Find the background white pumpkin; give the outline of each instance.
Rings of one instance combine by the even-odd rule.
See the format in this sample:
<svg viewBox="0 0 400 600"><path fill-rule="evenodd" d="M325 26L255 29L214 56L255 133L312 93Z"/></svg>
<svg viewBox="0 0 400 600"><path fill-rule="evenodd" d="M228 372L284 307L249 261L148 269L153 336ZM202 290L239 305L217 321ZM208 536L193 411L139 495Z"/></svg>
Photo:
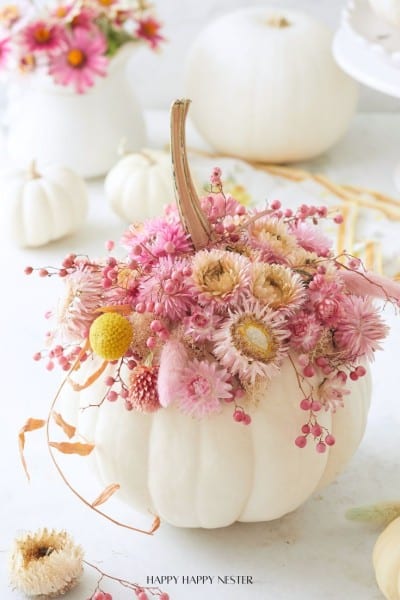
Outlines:
<svg viewBox="0 0 400 600"><path fill-rule="evenodd" d="M340 70L334 61L331 50L331 33L326 27L305 14L275 7L258 7L238 11L222 17L207 27L195 42L188 58L186 74L186 93L193 101L191 116L195 125L204 137L217 151L249 159L273 162L296 161L313 157L325 151L344 134L355 109L358 95L356 83Z"/></svg>
<svg viewBox="0 0 400 600"><path fill-rule="evenodd" d="M213 528L226 526L236 521L252 522L276 519L300 506L313 492L331 482L344 467L360 443L365 428L371 390L369 375L355 383L351 383L351 395L347 396L345 406L334 414L327 412L319 416L320 423L330 429L338 442L324 454L318 454L312 442L300 450L294 443L306 414L298 407L302 397L291 363L287 361L283 364L281 374L265 386L265 395L258 405L249 408L253 423L246 427L233 421L231 406L226 406L221 413L198 421L186 416L173 407L164 408L155 413L147 414L126 410L121 402L105 402L99 407L79 409L100 401L106 390L103 377L79 394L66 384L61 395L59 409L65 419L74 424L85 440L96 444L92 456L102 484L120 483L122 489L116 494L140 512L158 514L162 520L177 526ZM106 375L112 375L114 367L109 365ZM85 366L81 378L85 379Z"/></svg>
<svg viewBox="0 0 400 600"><path fill-rule="evenodd" d="M374 11L377 15L396 27L400 27L400 0L369 0L371 6Z"/></svg>
<svg viewBox="0 0 400 600"><path fill-rule="evenodd" d="M85 183L82 178L69 169L57 166L48 166L38 171L33 165L29 171L21 170L12 170L4 172L0 177L0 221L4 233L11 236L17 244L23 247L38 247L63 237L76 231L82 224L86 218L88 207L88 193Z"/></svg>
<svg viewBox="0 0 400 600"><path fill-rule="evenodd" d="M389 524L379 537L375 545L373 553L373 563L377 582L380 589L387 600L400 600L400 516Z"/></svg>
<svg viewBox="0 0 400 600"><path fill-rule="evenodd" d="M111 207L116 214L129 223L155 217L162 214L163 205L175 202L175 196L172 176L170 154L165 152L146 149L140 152L127 154L111 169L105 180L105 193Z"/></svg>

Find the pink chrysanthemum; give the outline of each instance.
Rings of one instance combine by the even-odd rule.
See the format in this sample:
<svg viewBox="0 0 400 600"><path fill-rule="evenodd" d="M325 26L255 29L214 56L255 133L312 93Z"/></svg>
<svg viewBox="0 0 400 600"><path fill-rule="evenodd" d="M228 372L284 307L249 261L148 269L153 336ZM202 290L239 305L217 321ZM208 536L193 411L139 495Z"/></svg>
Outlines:
<svg viewBox="0 0 400 600"><path fill-rule="evenodd" d="M337 408L344 406L344 396L350 394L350 390L346 388L346 379L340 374L336 373L332 373L325 377L322 383L318 388L318 396L319 400L324 407L326 411L331 410L332 412L336 412Z"/></svg>
<svg viewBox="0 0 400 600"><path fill-rule="evenodd" d="M157 386L158 371L159 367L157 366L153 366L149 367L144 365L138 365L132 372L130 376L129 387L129 395L127 399L132 408L141 412L149 413L157 411L161 407L159 400Z"/></svg>
<svg viewBox="0 0 400 600"><path fill-rule="evenodd" d="M332 245L332 243L330 239L326 237L318 226L307 223L303 221L299 221L289 230L296 238L299 245L307 251L316 253L319 256L328 256Z"/></svg>
<svg viewBox="0 0 400 600"><path fill-rule="evenodd" d="M221 410L221 401L231 398L232 394L232 387L230 381L230 376L226 369L220 368L216 362L206 362L195 359L190 362L177 375L178 379L176 393L176 401L180 410L185 413L194 417L201 418Z"/></svg>
<svg viewBox="0 0 400 600"><path fill-rule="evenodd" d="M39 20L26 26L20 33L22 42L28 53L44 51L49 53L57 51L65 42L66 36L64 28L58 24L52 24L43 20Z"/></svg>
<svg viewBox="0 0 400 600"><path fill-rule="evenodd" d="M336 327L334 335L334 339L340 350L346 354L352 360L365 356L367 360L373 360L375 351L381 349L380 343L388 334L389 329L380 317L370 298L366 298L354 296L345 296L342 302L341 309L341 314Z"/></svg>
<svg viewBox="0 0 400 600"><path fill-rule="evenodd" d="M241 302L248 292L251 281L251 263L249 259L235 252L216 249L198 251L193 258L192 267L193 294L203 306L210 306L213 310L222 311Z"/></svg>
<svg viewBox="0 0 400 600"><path fill-rule="evenodd" d="M121 240L122 245L128 249L130 257L134 259L141 264L145 265L154 263L159 257L175 256L187 253L192 250L191 244L180 222L175 219L172 215L170 220L160 218L152 219L143 224L137 225L131 225L128 230L123 236Z"/></svg>
<svg viewBox="0 0 400 600"><path fill-rule="evenodd" d="M179 320L186 316L190 308L194 301L190 288L186 274L188 267L188 261L181 259L174 259L168 256L166 257L161 257L148 276L142 278L139 287L137 300L145 305L152 304L157 315L174 320Z"/></svg>
<svg viewBox="0 0 400 600"><path fill-rule="evenodd" d="M282 361L286 357L288 349L287 342L290 334L286 327L286 323L282 316L268 307L263 307L257 303L244 302L241 308L237 307L234 311L230 312L229 317L217 331L214 336L214 345L213 352L222 364L233 374L238 375L242 381L254 384L258 377L271 378L279 372Z"/></svg>
<svg viewBox="0 0 400 600"><path fill-rule="evenodd" d="M146 17L141 19L137 19L137 27L135 33L137 37L144 40L149 43L150 47L154 49L158 48L161 42L163 42L165 38L159 33L162 27L161 23L152 17Z"/></svg>
<svg viewBox="0 0 400 600"><path fill-rule="evenodd" d="M94 80L95 76L105 76L108 60L104 55L106 51L106 42L104 36L99 33L95 35L81 28L77 28L67 36L65 45L60 53L50 58L50 62L49 73L57 84L66 85L74 85L77 92L82 93L94 84Z"/></svg>
<svg viewBox="0 0 400 600"><path fill-rule="evenodd" d="M9 38L5 38L5 39L0 40L0 69L6 67L8 58L10 51L10 40Z"/></svg>
<svg viewBox="0 0 400 600"><path fill-rule="evenodd" d="M191 336L195 342L201 342L210 341L215 331L220 325L222 323L223 317L220 316L213 313L209 307L202 309L198 308L194 310L190 316L184 318L184 330L185 334Z"/></svg>
<svg viewBox="0 0 400 600"><path fill-rule="evenodd" d="M303 310L295 314L288 322L288 327L291 333L290 341L290 345L295 349L302 352L309 352L315 348L321 336L323 330L319 321L314 313Z"/></svg>

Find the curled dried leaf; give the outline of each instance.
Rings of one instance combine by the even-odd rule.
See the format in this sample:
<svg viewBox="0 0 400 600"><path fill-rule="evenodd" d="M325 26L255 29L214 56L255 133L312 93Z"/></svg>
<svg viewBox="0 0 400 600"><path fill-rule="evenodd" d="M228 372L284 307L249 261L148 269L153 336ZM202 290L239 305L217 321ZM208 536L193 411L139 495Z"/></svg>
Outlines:
<svg viewBox="0 0 400 600"><path fill-rule="evenodd" d="M82 384L75 382L69 377L69 382L73 389L73 390L78 392L84 390L96 381L104 371L108 365L108 361L103 361L100 367Z"/></svg>
<svg viewBox="0 0 400 600"><path fill-rule="evenodd" d="M53 418L55 422L58 426L62 428L62 429L69 439L70 439L75 435L76 429L76 428L65 421L60 413L54 412L53 413Z"/></svg>
<svg viewBox="0 0 400 600"><path fill-rule="evenodd" d="M120 485L118 484L111 484L105 488L102 492L93 502L91 506L94 507L98 506L106 502L114 493L120 489Z"/></svg>
<svg viewBox="0 0 400 600"><path fill-rule="evenodd" d="M149 532L151 534L155 533L158 529L160 527L161 521L159 516L155 516L152 526Z"/></svg>
<svg viewBox="0 0 400 600"><path fill-rule="evenodd" d="M72 443L70 442L49 442L49 445L64 454L76 454L82 456L86 456L91 453L95 446L94 444L86 444L79 442Z"/></svg>
<svg viewBox="0 0 400 600"><path fill-rule="evenodd" d="M30 480L30 476L27 467L24 455L25 439L25 433L26 433L42 428L46 423L46 421L41 419L29 418L19 432L18 436L20 457L26 475L28 480Z"/></svg>
<svg viewBox="0 0 400 600"><path fill-rule="evenodd" d="M131 305L127 304L123 305L108 305L97 308L95 312L97 313L116 312L120 314L128 314L132 313L132 309Z"/></svg>

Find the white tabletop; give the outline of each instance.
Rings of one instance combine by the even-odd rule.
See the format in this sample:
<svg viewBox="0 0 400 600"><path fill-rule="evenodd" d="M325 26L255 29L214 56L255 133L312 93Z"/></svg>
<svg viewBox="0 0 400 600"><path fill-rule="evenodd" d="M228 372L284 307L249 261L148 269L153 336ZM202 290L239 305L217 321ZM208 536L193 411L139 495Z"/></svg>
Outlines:
<svg viewBox="0 0 400 600"><path fill-rule="evenodd" d="M343 512L350 507L386 499L400 499L400 470L398 453L399 409L398 391L400 384L398 361L400 342L400 318L388 313L388 321L394 325L390 337L372 367L374 382L373 402L366 435L358 452L343 475L328 488L311 498L302 508L278 521L251 525L239 524L220 530L185 530L163 525L153 538L118 528L90 511L66 488L50 462L42 431L31 433L27 439L26 455L32 479L28 485L19 462L17 447L17 432L28 416L45 418L60 375L45 372L43 365L32 362L31 356L41 345L46 322L40 317L54 301L57 293L53 282L23 275L23 266L57 264L68 251L80 250L97 256L104 253L104 240L118 237L125 227L110 211L103 198L101 182L90 183L91 199L90 215L86 227L73 237L34 251L19 250L0 239L1 308L0 315L2 425L0 437L0 558L0 599L9 600L20 597L7 586L6 557L11 541L18 532L45 526L67 529L85 548L87 558L111 574L144 583L147 576L244 575L253 577L254 585L177 585L163 586L172 599L261 600L378 600L381 595L375 584L371 561L371 551L378 531L346 522ZM387 115L357 115L346 138L333 150L310 165L340 182L362 184L395 195L391 174L398 157L400 116ZM166 116L150 114L150 138L159 143L167 139L168 127ZM72 600L86 600L94 588L96 576L87 570L80 586L68 596ZM119 600L133 598L129 591L111 585L107 588ZM140 515L129 514L129 522L140 525L147 524Z"/></svg>

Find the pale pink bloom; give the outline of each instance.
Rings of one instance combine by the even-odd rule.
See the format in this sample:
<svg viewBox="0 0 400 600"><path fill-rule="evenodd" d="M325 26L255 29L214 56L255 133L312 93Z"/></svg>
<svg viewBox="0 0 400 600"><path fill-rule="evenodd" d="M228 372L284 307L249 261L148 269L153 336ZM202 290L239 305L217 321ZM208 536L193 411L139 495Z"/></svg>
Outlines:
<svg viewBox="0 0 400 600"><path fill-rule="evenodd" d="M161 23L154 18L150 16L141 19L137 19L137 26L135 32L136 36L141 39L149 43L150 47L154 49L158 48L161 42L166 39L159 33L162 27Z"/></svg>
<svg viewBox="0 0 400 600"><path fill-rule="evenodd" d="M263 307L255 302L243 302L241 307L237 306L234 310L230 311L229 316L215 333L213 338L214 342L213 352L220 362L224 366L234 375L238 375L242 382L249 382L254 384L257 378L270 378L279 373L282 361L287 355L288 348L287 343L290 333L286 327L286 323L281 314L267 307Z"/></svg>
<svg viewBox="0 0 400 600"><path fill-rule="evenodd" d="M347 289L350 293L360 296L368 296L385 299L390 299L400 303L400 284L384 276L367 271L363 272L364 271L357 272L357 271L341 269L339 272L341 278L344 282Z"/></svg>
<svg viewBox="0 0 400 600"><path fill-rule="evenodd" d="M255 298L262 304L266 304L275 309L280 309L292 311L299 308L305 300L306 292L301 277L290 269L282 265L268 263L256 261L252 265L252 282L251 291Z"/></svg>
<svg viewBox="0 0 400 600"><path fill-rule="evenodd" d="M381 342L388 334L389 329L379 315L370 298L364 298L352 295L344 297L341 307L341 314L336 326L334 335L334 339L339 349L349 357L350 361L364 356L369 360L373 360L375 351L381 349Z"/></svg>
<svg viewBox="0 0 400 600"><path fill-rule="evenodd" d="M187 364L177 375L177 380L176 403L180 410L186 414L194 417L201 418L220 411L222 407L221 401L232 398L232 387L230 381L230 376L226 369L219 367L215 361L209 362L194 359Z"/></svg>
<svg viewBox="0 0 400 600"><path fill-rule="evenodd" d="M264 261L286 264L291 256L296 250L298 246L296 238L289 230L288 226L282 221L274 217L262 216L250 224L248 228L248 240L251 247L260 251Z"/></svg>
<svg viewBox="0 0 400 600"><path fill-rule="evenodd" d="M214 314L209 307L203 308L198 308L193 310L192 315L185 317L183 321L185 334L191 336L195 342L203 342L211 340L214 333L221 323L223 319L221 316Z"/></svg>
<svg viewBox="0 0 400 600"><path fill-rule="evenodd" d="M344 396L350 394L350 390L346 388L346 383L342 377L336 373L332 373L325 377L322 383L318 388L318 392L319 400L326 410L331 410L332 412L336 412L336 408L344 406Z"/></svg>
<svg viewBox="0 0 400 600"><path fill-rule="evenodd" d="M188 314L190 307L194 304L195 300L191 291L189 280L185 275L186 270L189 264L187 260L183 259L174 259L168 256L166 257L161 257L148 275L141 278L137 298L138 302L149 303L154 303L154 309L157 315L165 317L174 320L179 320Z"/></svg>
<svg viewBox="0 0 400 600"><path fill-rule="evenodd" d="M38 20L28 25L20 32L21 40L27 51L31 53L36 52L44 52L53 53L59 50L61 46L65 43L66 35L64 28L58 24L42 20Z"/></svg>
<svg viewBox="0 0 400 600"><path fill-rule="evenodd" d="M322 330L321 326L314 313L303 310L294 315L289 321L288 326L291 333L290 342L291 347L302 352L310 352L317 344L321 336Z"/></svg>
<svg viewBox="0 0 400 600"><path fill-rule="evenodd" d="M232 196L219 193L213 193L201 198L201 207L210 222L214 223L218 220L223 219L228 216L232 217L244 214L246 211L244 207L236 200Z"/></svg>
<svg viewBox="0 0 400 600"><path fill-rule="evenodd" d="M309 299L319 320L326 325L331 325L335 323L339 315L344 297L342 290L343 286L341 281L338 277L336 280L330 279L326 279L324 275L319 274L315 274L308 287L309 295Z"/></svg>
<svg viewBox="0 0 400 600"><path fill-rule="evenodd" d="M11 48L10 47L10 38L5 38L1 40L0 41L0 69L4 68L7 64L8 56L10 52Z"/></svg>
<svg viewBox="0 0 400 600"><path fill-rule="evenodd" d="M154 263L159 257L174 256L188 253L192 250L192 246L187 235L178 219L171 213L170 220L161 218L157 218L149 220L142 224L132 224L122 237L121 242L124 247L127 248L130 257L135 259L139 263L145 265Z"/></svg>
<svg viewBox="0 0 400 600"><path fill-rule="evenodd" d="M66 42L61 52L54 56L50 57L50 62L49 73L57 84L64 85L73 85L78 93L82 93L94 84L96 76L105 76L108 60L104 55L106 51L106 41L103 35L99 33L95 35L81 28L77 28L67 36Z"/></svg>
<svg viewBox="0 0 400 600"><path fill-rule="evenodd" d="M164 407L168 407L175 402L178 386L179 388L179 379L181 371L186 367L189 361L184 345L178 339L172 338L164 344L161 352L158 379L158 391L160 404Z"/></svg>
<svg viewBox="0 0 400 600"><path fill-rule="evenodd" d="M317 225L310 224L303 221L298 221L295 225L290 228L290 232L295 236L299 245L307 251L316 253L319 256L328 256L333 242L325 235Z"/></svg>
<svg viewBox="0 0 400 600"><path fill-rule="evenodd" d="M92 29L94 25L93 21L99 15L98 10L95 10L93 6L89 6L81 7L77 4L72 3L58 6L53 12L53 17L61 20L69 25L74 29L79 27L80 28L88 30Z"/></svg>

